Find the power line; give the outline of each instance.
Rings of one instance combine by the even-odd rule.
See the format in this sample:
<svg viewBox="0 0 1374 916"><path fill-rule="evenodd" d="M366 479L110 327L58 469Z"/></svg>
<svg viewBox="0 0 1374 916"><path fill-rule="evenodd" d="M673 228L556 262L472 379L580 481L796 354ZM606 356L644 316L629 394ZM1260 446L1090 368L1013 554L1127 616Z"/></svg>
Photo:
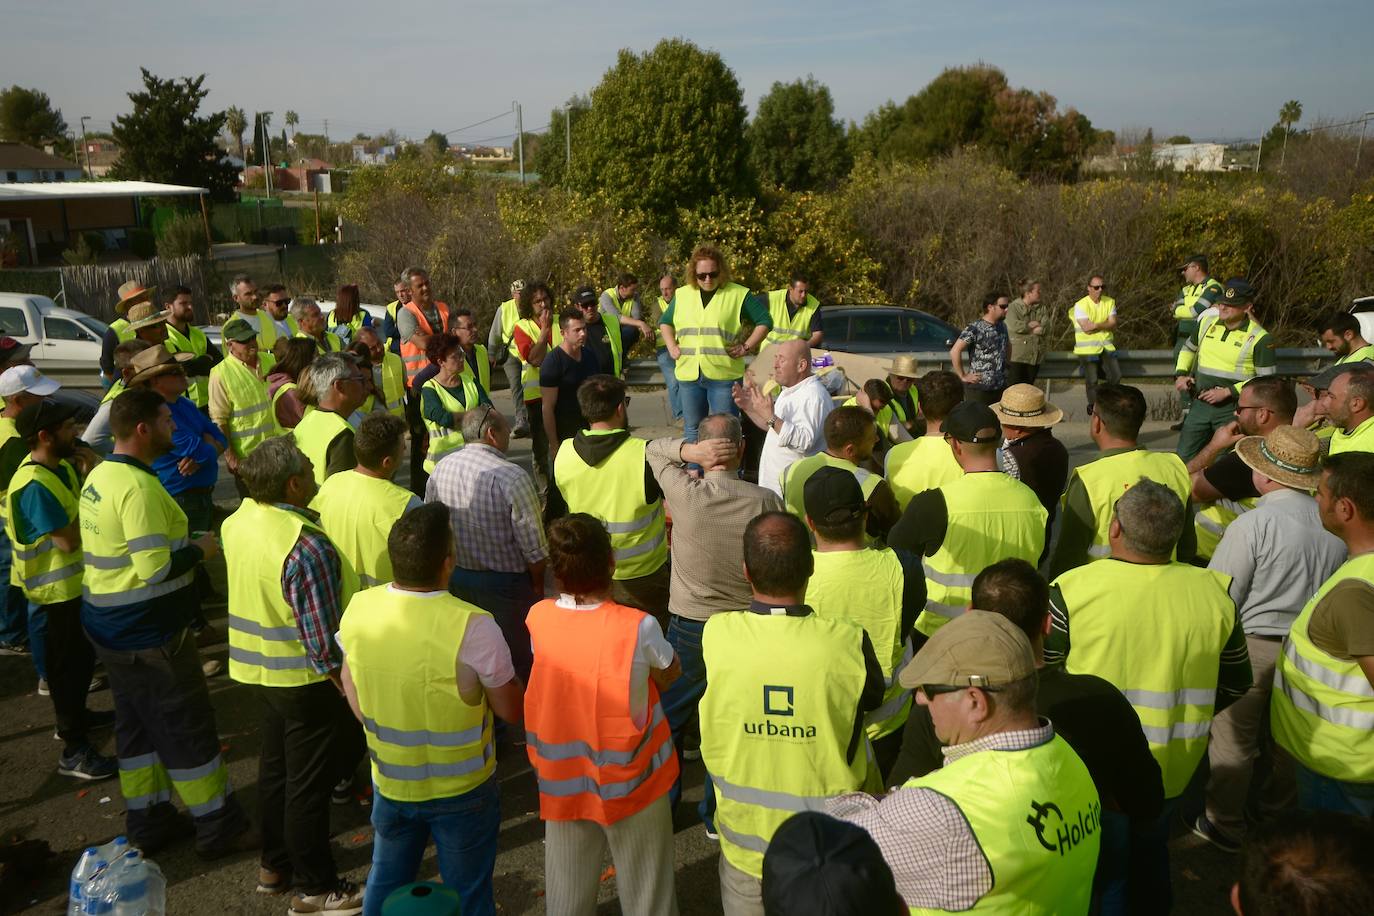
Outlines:
<svg viewBox="0 0 1374 916"><path fill-rule="evenodd" d="M470 129L514 114L514 110L510 110L463 127L444 132L444 136L448 136L455 133L460 133Z"/></svg>

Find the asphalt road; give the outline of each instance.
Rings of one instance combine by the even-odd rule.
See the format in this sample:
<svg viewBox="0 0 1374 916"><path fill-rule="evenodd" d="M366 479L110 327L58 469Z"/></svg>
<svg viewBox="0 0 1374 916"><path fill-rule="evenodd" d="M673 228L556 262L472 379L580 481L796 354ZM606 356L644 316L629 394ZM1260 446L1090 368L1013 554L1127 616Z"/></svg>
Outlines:
<svg viewBox="0 0 1374 916"><path fill-rule="evenodd" d="M124 808L116 779L87 785L57 775L51 704L35 693L36 677L28 659L0 656L0 840L33 839L47 841L56 853L48 868L14 896L0 901L0 912L62 913L68 874L83 847L108 840L123 830ZM533 778L522 746L498 745L496 774L502 792L502 823L494 881L499 911L506 914L544 914L542 833ZM256 856L249 854L212 863L201 862L188 845L156 856L168 880L168 913L174 916L229 916L284 913L287 899L255 895ZM716 868L718 845L708 839L694 812L703 774L699 763L686 764L687 792L675 819L678 898L683 916L720 913ZM1172 845L1174 890L1180 914L1230 913L1227 896L1236 871L1236 859L1211 848L1183 830L1181 821ZM235 793L250 813L257 811L256 775L259 744L254 712L245 691L222 675L209 681L219 730ZM370 860L368 810L356 804L333 808L332 826L335 857L344 876L362 882ZM632 417L641 435L670 435L662 397L636 391ZM1083 423L1069 423L1058 430L1077 464L1093 452ZM1146 445L1165 449L1175 441L1165 423L1149 423L1145 437ZM599 914L619 913L613 874L603 879ZM223 480L216 497L226 509L234 504L233 487ZM422 867L421 878L438 879L431 847ZM222 642L202 648L204 655L225 660L227 646ZM111 709L108 691L91 695L91 708ZM514 458L528 464L528 440L515 443ZM222 591L224 564L217 559L210 571ZM221 607L208 616L222 631L224 611ZM102 751L113 754L112 738L101 735Z"/></svg>

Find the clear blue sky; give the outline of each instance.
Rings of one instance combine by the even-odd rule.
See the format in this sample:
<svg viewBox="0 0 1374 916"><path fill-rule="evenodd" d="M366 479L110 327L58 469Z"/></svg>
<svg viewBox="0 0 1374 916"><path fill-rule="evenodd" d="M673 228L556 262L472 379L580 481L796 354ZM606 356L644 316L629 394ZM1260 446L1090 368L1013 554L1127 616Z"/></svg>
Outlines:
<svg viewBox="0 0 1374 916"><path fill-rule="evenodd" d="M130 106L125 93L138 87L140 64L165 77L206 73L210 106L275 110L275 129L288 108L300 113L302 131L319 132L328 117L333 139L393 128L418 139L432 129L447 131L498 114L520 100L527 130L545 125L552 107L593 87L623 47L646 51L664 36L680 36L720 52L742 84L750 111L773 83L811 75L831 88L839 117L857 120L887 99L903 100L948 66L984 61L1003 68L1013 85L1047 91L1109 130L1153 127L1159 137L1182 132L1199 138L1255 136L1270 126L1285 99L1302 100L1305 125L1320 116L1340 120L1374 108L1374 4L1368 0L1218 0L1135 2L859 2L848 6L811 0L726 3L710 0L674 4L618 1L579 4L514 0L502 3L340 0L331 4L231 0L211 5L200 0L135 0L131 3L0 0L0 81L47 91L73 128L83 114L99 129ZM515 120L509 118L453 135L453 141L507 140Z"/></svg>

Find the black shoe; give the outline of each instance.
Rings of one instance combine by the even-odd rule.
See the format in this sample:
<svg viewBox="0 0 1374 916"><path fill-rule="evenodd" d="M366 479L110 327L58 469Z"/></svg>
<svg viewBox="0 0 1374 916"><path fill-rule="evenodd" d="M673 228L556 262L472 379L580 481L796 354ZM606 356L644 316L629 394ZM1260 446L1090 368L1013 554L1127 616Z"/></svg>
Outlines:
<svg viewBox="0 0 1374 916"><path fill-rule="evenodd" d="M101 755L88 745L73 753L59 758L58 774L88 781L97 781L111 778L118 773L118 762L113 758Z"/></svg>
<svg viewBox="0 0 1374 916"><path fill-rule="evenodd" d="M1224 836L1210 821L1204 813L1198 816L1191 826L1192 833L1222 851L1231 854L1240 852L1241 844Z"/></svg>

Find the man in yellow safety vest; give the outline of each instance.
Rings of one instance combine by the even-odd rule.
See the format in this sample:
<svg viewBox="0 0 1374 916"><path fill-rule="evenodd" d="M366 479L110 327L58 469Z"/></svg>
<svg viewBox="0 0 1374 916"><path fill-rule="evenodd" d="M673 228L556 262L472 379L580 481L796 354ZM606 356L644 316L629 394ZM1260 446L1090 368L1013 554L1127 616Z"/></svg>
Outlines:
<svg viewBox="0 0 1374 916"><path fill-rule="evenodd" d="M1114 298L1104 295L1105 281L1101 275L1094 274L1089 280L1086 294L1069 309L1069 321L1074 330L1074 353L1083 372L1089 413L1093 411L1099 375L1110 384L1119 383L1121 376L1114 340L1114 331L1117 326L1116 304Z"/></svg>
<svg viewBox="0 0 1374 916"><path fill-rule="evenodd" d="M773 326L765 340L768 344L779 343L794 339L805 339L812 348L821 346L824 339L821 322L821 305L818 299L809 292L811 285L810 276L802 272L794 272L790 278L788 286L768 292L768 304Z"/></svg>
<svg viewBox="0 0 1374 916"><path fill-rule="evenodd" d="M1223 288L1220 282L1210 277L1207 257L1202 254L1193 254L1180 267L1184 284L1172 305L1172 315L1176 322L1176 331L1173 351L1175 360L1197 328L1199 319L1204 313L1214 309L1216 302L1223 296ZM1183 416L1187 415L1192 403L1192 395L1188 392L1181 392L1180 397ZM1181 421L1172 428L1176 431L1182 429Z"/></svg>
<svg viewBox="0 0 1374 916"><path fill-rule="evenodd" d="M962 381L952 372L937 370L928 373L917 382L920 406L925 420L924 434L914 439L894 444L887 454L884 465L885 476L891 485L900 509L904 511L914 495L935 488L962 475L962 471L947 442L943 427L946 418L963 399ZM889 374L889 382L895 377Z"/></svg>
<svg viewBox="0 0 1374 916"><path fill-rule="evenodd" d="M331 353L317 358L310 366L309 383L316 407L305 416L292 432L295 442L311 461L317 486L332 475L353 469L357 463L354 448L355 427L352 418L367 396L362 373L353 354Z"/></svg>
<svg viewBox="0 0 1374 916"><path fill-rule="evenodd" d="M224 325L223 335L228 351L228 357L212 369L209 379L209 412L211 421L220 429L229 444L224 456L228 469L237 478L238 463L264 441L279 432L271 400L259 366L259 332L245 321L232 319Z"/></svg>

